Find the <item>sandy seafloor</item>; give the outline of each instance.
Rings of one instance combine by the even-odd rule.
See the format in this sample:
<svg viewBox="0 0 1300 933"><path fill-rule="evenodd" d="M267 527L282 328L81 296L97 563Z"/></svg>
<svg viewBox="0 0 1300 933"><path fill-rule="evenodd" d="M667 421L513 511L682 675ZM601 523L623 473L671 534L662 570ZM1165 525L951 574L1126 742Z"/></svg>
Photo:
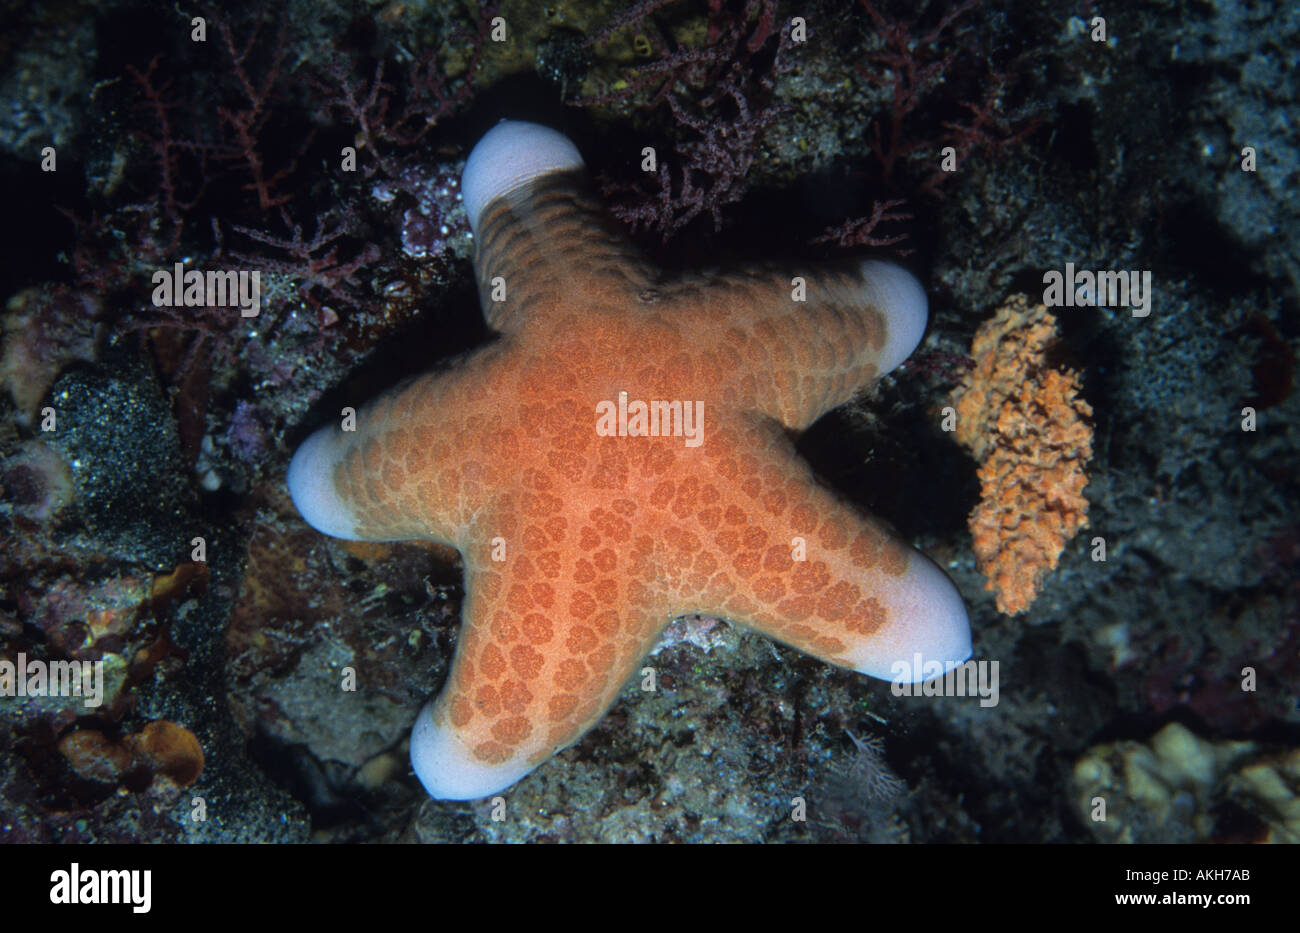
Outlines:
<svg viewBox="0 0 1300 933"><path fill-rule="evenodd" d="M91 710L69 697L0 697L0 841L1086 842L1295 841L1300 837L1300 470L1293 375L1300 303L1300 13L1293 4L1228 0L1131 4L1116 12L1041 2L952 6L750 3L501 2L508 40L493 44L474 4L290 2L282 19L224 4L200 44L169 3L0 4L0 164L7 196L0 418L0 657L104 662L107 702ZM930 326L915 359L812 427L799 445L825 481L856 507L881 516L946 569L967 601L976 658L999 662L999 699L893 696L889 684L833 667L719 620L677 620L652 658L659 690L629 685L593 731L506 792L504 819L491 803L430 801L410 770L405 742L416 713L447 676L464 595L455 553L418 544L351 547L309 529L289 502L283 478L294 447L333 412L484 342L463 215L452 186L475 139L505 116L541 121L567 132L644 250L665 267L869 254L898 258L918 274L930 298ZM974 461L940 426L976 329L1016 292L1041 297L1043 273L1066 265L1152 273L1149 315L1118 307L1062 308L1048 366L1076 371L1093 432L1086 521L1024 614L999 613L978 569L966 517L981 496ZM252 322L223 309L159 309L150 303L150 273L173 263L263 270L264 312ZM821 235L895 198L903 203L867 239L815 243ZM669 153L666 196L636 170L645 144ZM346 145L358 147L362 178L331 171ZM936 173L939 149L963 146L956 171ZM343 668L357 671L356 691L338 689ZM808 40L787 41L802 16Z"/></svg>

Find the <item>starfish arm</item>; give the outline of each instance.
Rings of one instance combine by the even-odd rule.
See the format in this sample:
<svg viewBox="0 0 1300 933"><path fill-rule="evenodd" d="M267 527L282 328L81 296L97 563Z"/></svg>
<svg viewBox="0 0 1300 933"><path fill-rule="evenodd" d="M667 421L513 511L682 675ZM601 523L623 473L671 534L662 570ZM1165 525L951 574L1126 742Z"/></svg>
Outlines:
<svg viewBox="0 0 1300 933"><path fill-rule="evenodd" d="M466 552L466 595L463 624L452 669L441 694L421 711L412 733L411 760L417 775L430 795L440 799L476 799L510 786L560 749L570 745L600 719L646 652L651 648L669 617L651 589L631 582L639 575L621 576L594 554L592 560L559 560L543 518L513 522L502 513L501 522L483 521L481 531L508 529L508 540L521 542L496 561L475 550ZM654 549L647 540L638 546L647 553Z"/></svg>
<svg viewBox="0 0 1300 933"><path fill-rule="evenodd" d="M689 514L674 538L696 549L692 558L677 565L690 568L677 576L673 615L692 613L719 616L745 625L824 660L882 679L897 679L899 661L911 671L916 653L927 661L962 662L972 654L968 617L955 586L933 562L898 538L882 523L859 515L817 483L778 426L769 422L750 425L745 453L715 452L714 494L700 497L713 505ZM666 502L669 491L657 489L653 498ZM919 669L907 681L922 679Z"/></svg>
<svg viewBox="0 0 1300 933"><path fill-rule="evenodd" d="M343 539L381 541L431 539L459 547L477 508L486 500L485 489L502 482L519 439L496 413L484 413L473 404L486 393L501 392L500 383L510 381L509 367L495 364L509 353L508 341L500 341L473 354L474 369L459 376L434 372L405 383L356 411L353 423L319 429L302 444L291 461L287 478L291 496L302 517L318 531Z"/></svg>
<svg viewBox="0 0 1300 933"><path fill-rule="evenodd" d="M623 304L648 288L652 277L638 251L627 241L591 191L581 158L570 140L553 130L533 124L505 121L493 128L476 146L467 161L463 179L465 203L475 238L475 267L482 307L491 328L510 333L578 295L607 294L611 303Z"/></svg>
<svg viewBox="0 0 1300 933"><path fill-rule="evenodd" d="M827 411L850 400L863 387L901 363L922 339L927 317L927 304L923 288L909 272L891 263L870 260L801 269L791 266L778 273L769 267L685 279L669 297L684 301L689 307L683 326L692 345L701 347L703 369L726 374L722 400L739 407L756 409L780 421L789 430L803 430Z"/></svg>

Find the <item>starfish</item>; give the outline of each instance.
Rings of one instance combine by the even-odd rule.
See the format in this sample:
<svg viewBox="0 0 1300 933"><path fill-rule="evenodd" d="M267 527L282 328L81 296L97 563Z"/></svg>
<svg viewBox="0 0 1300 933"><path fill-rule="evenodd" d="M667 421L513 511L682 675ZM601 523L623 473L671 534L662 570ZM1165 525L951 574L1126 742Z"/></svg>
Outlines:
<svg viewBox="0 0 1300 933"><path fill-rule="evenodd" d="M468 157L461 186L476 245L474 263L484 315L499 337L446 372L421 376L357 412L353 431L328 426L306 439L291 461L287 483L298 511L319 532L352 540L431 539L457 547L463 559L466 597L456 655L444 689L417 717L409 749L415 773L432 797L478 799L510 786L595 725L673 618L694 613L727 619L832 663L883 679L914 682L933 674L912 667L916 655L953 665L971 656L969 623L957 589L934 563L819 484L790 438L905 359L924 334L928 304L918 281L899 266L872 260L805 269L770 266L669 278L647 263L610 222L586 182L582 158L570 139L544 126L506 120L487 132Z"/></svg>

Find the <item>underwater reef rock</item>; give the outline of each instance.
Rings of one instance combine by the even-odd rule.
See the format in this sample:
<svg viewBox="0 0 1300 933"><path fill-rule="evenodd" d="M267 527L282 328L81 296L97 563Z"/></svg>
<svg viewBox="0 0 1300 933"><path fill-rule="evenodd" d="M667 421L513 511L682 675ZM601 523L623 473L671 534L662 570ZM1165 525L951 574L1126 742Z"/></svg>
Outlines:
<svg viewBox="0 0 1300 933"><path fill-rule="evenodd" d="M227 689L237 723L249 734L280 745L302 745L321 761L342 763L350 775L374 756L401 743L425 698L423 683L430 669L439 670L450 652L442 641L446 599L427 581L440 550L416 544L385 545L327 542L299 523L284 521L293 507L280 489L259 488L253 494L265 503L249 541L246 572L225 639Z"/></svg>
<svg viewBox="0 0 1300 933"><path fill-rule="evenodd" d="M1174 0L1127 9L1016 2L583 0L452 3L228 3L205 7L207 43L192 41L189 14L153 0L8 5L0 42L0 157L11 231L0 297L0 660L103 662L103 705L88 713L79 696L0 697L0 842L283 841L1077 842L1281 839L1294 823L1300 704L1300 393L1294 392L1300 300L1300 5L1272 0ZM979 658L1001 662L998 705L967 697L904 697L707 616L677 619L649 660L655 690L626 684L610 717L508 794L503 820L489 804L430 801L409 767L408 725L450 666L464 594L459 563L410 545L365 547L326 540L298 521L282 488L290 454L314 424L490 340L478 309L460 175L472 142L504 116L547 124L576 139L605 201L641 230L636 241L660 266L903 255L929 297L929 326L914 361L809 430L799 449L828 486L936 557L967 600ZM1069 507L1003 479L983 505L992 556L977 561L967 519L981 498L979 465L938 422L980 327L1015 292L1037 305L1044 269L1150 271L1149 316L1115 306L1052 310L1060 336L1028 401L1009 383L1000 399L1037 432L1043 401L1092 430L1085 487ZM261 272L261 315L248 319L221 303L155 307L150 279L179 261L188 270ZM204 759L187 788L134 766L125 746L160 721L189 730ZM1010 477L1019 465L987 393L973 423ZM1000 613L983 572L1003 558L1025 612ZM1083 794L1106 798L1108 823L1079 818ZM851 735L884 739L887 760L855 745ZM907 786L898 796L872 795L891 772ZM1085 463L1053 451L1060 475ZM1062 506L1059 529L1032 523ZM1242 668L1257 671L1257 690L1241 690ZM807 822L792 819L792 798L807 801Z"/></svg>
<svg viewBox="0 0 1300 933"><path fill-rule="evenodd" d="M88 780L104 783L127 783L140 782L147 785L159 776L164 776L180 787L189 786L197 780L203 769L204 756L198 741L191 731L175 723L162 720L148 723L141 732L115 739L95 730L85 729L67 734L59 742L59 751L78 775Z"/></svg>
<svg viewBox="0 0 1300 933"><path fill-rule="evenodd" d="M80 296L61 286L30 288L10 297L0 323L0 387L7 391L15 406L14 418L22 427L30 427L38 421L40 407L56 378L69 364L94 361L103 328L95 320L99 313L97 302L88 296Z"/></svg>
<svg viewBox="0 0 1300 933"><path fill-rule="evenodd" d="M1146 742L1124 741L1090 748L1074 767L1075 800L1081 817L1099 841L1131 843L1185 842L1257 842L1300 843L1300 747L1273 752L1254 742L1203 740L1179 723L1170 723Z"/></svg>
<svg viewBox="0 0 1300 933"><path fill-rule="evenodd" d="M301 808L253 768L222 691L223 635L243 565L236 529L205 520L180 455L174 418L153 372L139 353L118 344L97 363L67 371L49 394L56 418L39 441L5 442L4 501L0 524L8 545L0 551L0 596L14 607L4 629L4 653L44 664L69 660L102 666L102 704L88 715L75 697L0 697L0 806L8 815L5 839L32 841L138 841L145 839L228 841L295 841L307 836ZM49 461L66 466L75 495L63 488L69 482ZM155 774L166 774L171 782L153 782Z"/></svg>

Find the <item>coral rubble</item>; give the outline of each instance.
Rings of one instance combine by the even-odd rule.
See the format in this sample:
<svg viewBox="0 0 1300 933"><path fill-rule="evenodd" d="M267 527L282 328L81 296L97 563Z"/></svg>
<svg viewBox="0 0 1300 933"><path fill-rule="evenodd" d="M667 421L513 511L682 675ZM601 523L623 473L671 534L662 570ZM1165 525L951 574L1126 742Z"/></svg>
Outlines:
<svg viewBox="0 0 1300 933"><path fill-rule="evenodd" d="M1246 841L1300 844L1300 747L1272 752L1256 742L1202 739L1178 723L1170 723L1145 743L1130 740L1092 747L1074 765L1075 800L1082 820L1101 841L1130 843L1178 841L1213 842Z"/></svg>

